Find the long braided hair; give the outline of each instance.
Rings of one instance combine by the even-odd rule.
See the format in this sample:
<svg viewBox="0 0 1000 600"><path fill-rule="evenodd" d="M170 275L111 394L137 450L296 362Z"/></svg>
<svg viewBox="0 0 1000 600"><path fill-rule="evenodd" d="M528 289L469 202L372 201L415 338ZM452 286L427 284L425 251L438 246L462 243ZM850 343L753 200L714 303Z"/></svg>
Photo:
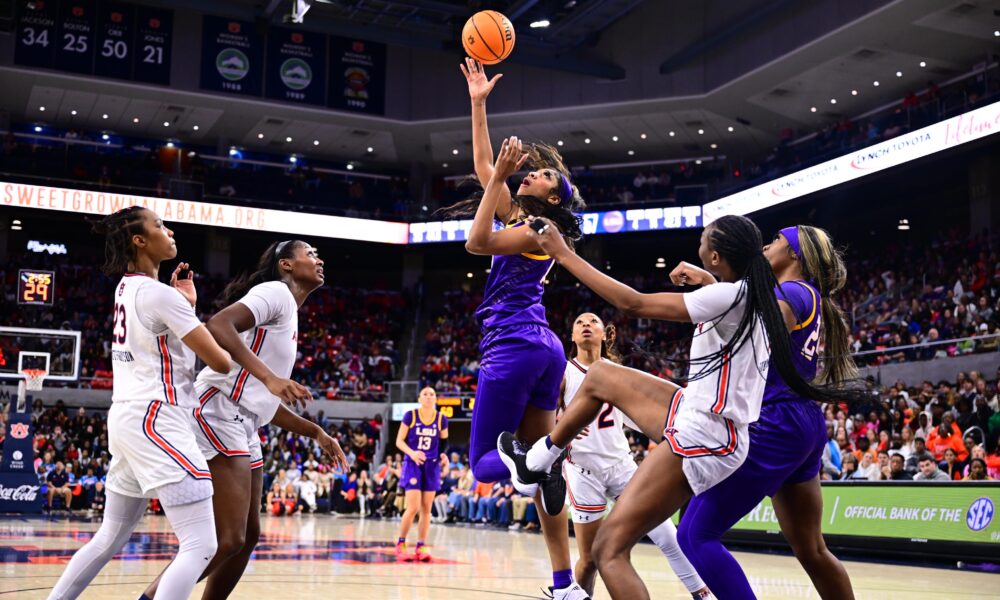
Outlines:
<svg viewBox="0 0 1000 600"><path fill-rule="evenodd" d="M136 235L145 235L143 220L145 208L138 206L132 206L120 210L98 220L92 222L92 232L105 237L105 261L101 270L108 276L120 275L127 272L129 263L134 263L137 257L136 248L131 239Z"/></svg>
<svg viewBox="0 0 1000 600"><path fill-rule="evenodd" d="M865 390L844 385L851 382L844 380L815 383L806 381L798 371L792 359L791 340L774 292L777 282L770 264L762 251L763 246L760 231L752 221L742 216L728 215L716 220L706 228L710 247L726 260L739 277L743 286L735 301L724 314L736 308L741 301L745 301L745 308L733 334L719 350L694 361L704 366L693 379L699 379L712 375L723 366L726 361L752 339L753 327L763 325L770 347L770 365L776 369L790 389L801 396L823 402L859 402L870 399Z"/></svg>
<svg viewBox="0 0 1000 600"><path fill-rule="evenodd" d="M552 204L546 200L527 195L517 195L512 198L513 204L528 215L548 218L555 224L563 236L573 241L579 240L583 236L581 220L578 214L587 206L580 194L578 188L571 183L569 170L565 165L561 156L555 148L547 144L535 143L528 146L525 152L529 155L528 162L534 170L551 169L557 172L568 184L570 192L559 204ZM469 198L439 209L434 213L447 217L461 217L474 215L485 191L479 188ZM549 197L554 196L563 198L560 187L561 181L549 191Z"/></svg>

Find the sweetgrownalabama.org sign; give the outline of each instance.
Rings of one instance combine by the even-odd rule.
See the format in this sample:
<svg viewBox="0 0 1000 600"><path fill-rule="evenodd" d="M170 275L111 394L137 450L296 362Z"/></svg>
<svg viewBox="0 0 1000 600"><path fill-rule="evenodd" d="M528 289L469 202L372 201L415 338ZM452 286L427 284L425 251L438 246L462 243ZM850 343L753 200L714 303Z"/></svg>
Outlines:
<svg viewBox="0 0 1000 600"><path fill-rule="evenodd" d="M62 211L83 214L109 214L128 206L139 205L154 211L167 222L284 233L293 233L308 237L336 238L395 244L407 244L408 227L407 223L340 217L327 215L245 207L193 201L42 186L0 181L0 206Z"/></svg>

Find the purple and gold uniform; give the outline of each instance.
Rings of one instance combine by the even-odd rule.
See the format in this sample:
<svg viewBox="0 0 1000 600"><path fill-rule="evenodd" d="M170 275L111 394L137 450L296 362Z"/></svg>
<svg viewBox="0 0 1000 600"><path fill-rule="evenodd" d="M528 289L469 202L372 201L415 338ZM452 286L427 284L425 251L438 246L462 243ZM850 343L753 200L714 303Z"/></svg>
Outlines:
<svg viewBox="0 0 1000 600"><path fill-rule="evenodd" d="M543 410L556 410L566 362L562 341L549 329L542 303L543 282L554 262L549 256L526 254L494 256L482 303L475 313L482 332L480 371L473 410L470 445L470 462L477 481L500 481L510 476L496 449L496 439L502 431L517 431L527 405ZM507 227L525 226L523 221L516 221Z"/></svg>
<svg viewBox="0 0 1000 600"><path fill-rule="evenodd" d="M822 452L827 440L825 417L818 403L791 391L775 368L770 368L758 420L749 426L750 446L746 460L734 473L717 485L692 499L681 521L678 538L686 555L716 597L744 600L756 597L738 563L721 543L722 535L746 514L756 507L765 496L773 496L782 485L806 482L816 477L821 469ZM821 322L821 295L813 284L803 281L787 281L775 290L776 298L791 306L796 322L790 334L792 355L797 371L807 381L814 379L817 371ZM801 256L796 227L781 230L794 251Z"/></svg>
<svg viewBox="0 0 1000 600"><path fill-rule="evenodd" d="M415 409L404 415L402 423L409 428L407 433L406 442L411 449L421 451L425 454L426 459L423 465L417 465L408 455L404 458L400 482L404 490L439 491L441 483L439 451L441 431L447 431L448 425L447 418L436 410L433 419L428 423L424 422L419 415L419 410Z"/></svg>

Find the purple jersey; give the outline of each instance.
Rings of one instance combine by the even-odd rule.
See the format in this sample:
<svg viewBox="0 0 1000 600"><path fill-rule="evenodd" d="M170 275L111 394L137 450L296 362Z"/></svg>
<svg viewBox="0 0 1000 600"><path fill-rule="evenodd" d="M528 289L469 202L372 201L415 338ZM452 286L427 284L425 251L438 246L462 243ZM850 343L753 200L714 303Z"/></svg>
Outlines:
<svg viewBox="0 0 1000 600"><path fill-rule="evenodd" d="M423 422L417 408L405 414L402 422L409 428L406 439L406 443L411 449L422 451L426 455L428 462L436 462L440 453L439 448L440 433L448 429L447 417L435 410L434 416L429 424Z"/></svg>
<svg viewBox="0 0 1000 600"><path fill-rule="evenodd" d="M790 333L792 358L797 372L807 381L813 380L817 372L821 319L820 296L814 285L798 280L781 283L775 290L776 298L789 304L795 316L796 324ZM800 395L789 389L774 366L769 369L762 404L766 404L784 400L801 399Z"/></svg>
<svg viewBox="0 0 1000 600"><path fill-rule="evenodd" d="M548 327L544 307L541 302L543 291L542 283L554 262L549 256L524 253L520 255L510 255L494 256L484 293L484 299L476 312L476 317L484 331L515 325L537 324ZM525 226L525 221L517 221L506 227Z"/></svg>

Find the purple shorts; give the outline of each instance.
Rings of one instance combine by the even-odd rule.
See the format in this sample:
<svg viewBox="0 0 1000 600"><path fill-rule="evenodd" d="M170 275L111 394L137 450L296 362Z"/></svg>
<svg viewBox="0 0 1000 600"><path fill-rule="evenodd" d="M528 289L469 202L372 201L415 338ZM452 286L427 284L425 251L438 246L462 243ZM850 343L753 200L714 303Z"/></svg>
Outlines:
<svg viewBox="0 0 1000 600"><path fill-rule="evenodd" d="M771 497L782 485L800 483L814 478L820 471L823 451L827 442L826 423L823 411L816 402L805 400L789 400L776 402L762 406L759 419L749 426L750 443L747 458L736 473L741 476L750 477L758 482L765 482L764 491Z"/></svg>
<svg viewBox="0 0 1000 600"><path fill-rule="evenodd" d="M440 462L438 456L428 456L423 465L418 465L408 457L404 458L403 466L400 479L400 483L404 490L435 491L440 490L441 485Z"/></svg>
<svg viewBox="0 0 1000 600"><path fill-rule="evenodd" d="M497 435L504 430L514 431L523 414L524 407L528 405L544 410L554 411L558 405L560 388L565 372L567 359L562 343L548 327L538 324L528 324L506 327L486 333L480 345L482 356L480 364L480 375L477 388L476 407L487 404L513 416L515 420L513 428L497 430Z"/></svg>

